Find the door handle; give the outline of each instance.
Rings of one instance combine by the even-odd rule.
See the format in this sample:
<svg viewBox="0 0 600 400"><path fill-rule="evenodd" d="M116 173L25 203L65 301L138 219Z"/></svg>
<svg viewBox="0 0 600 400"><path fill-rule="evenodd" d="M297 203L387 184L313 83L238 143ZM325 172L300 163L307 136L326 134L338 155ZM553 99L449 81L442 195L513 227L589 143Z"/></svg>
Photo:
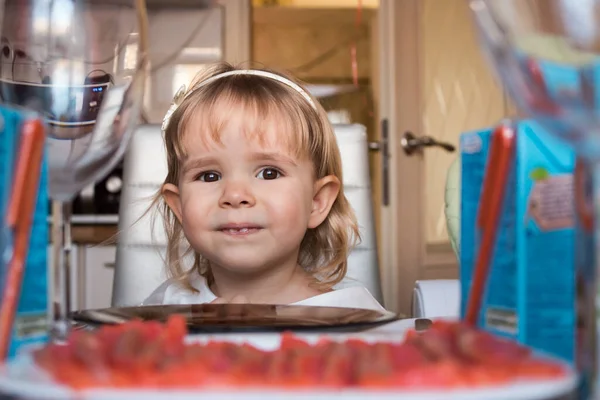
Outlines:
<svg viewBox="0 0 600 400"><path fill-rule="evenodd" d="M421 151L423 148L430 147L438 147L448 152L455 152L455 146L450 143L437 141L437 140L429 136L425 136L417 137L413 133L409 132L405 132L401 139L401 145L406 155L412 155L417 152Z"/></svg>
<svg viewBox="0 0 600 400"><path fill-rule="evenodd" d="M368 149L372 152L380 152L382 156L381 161L382 169L381 173L382 177L382 200L383 206L389 206L390 202L390 192L389 188L390 170L390 162L391 156L389 150L389 123L386 118L381 121L381 141L368 142ZM410 132L406 132L401 139L401 145L407 155L411 155L426 147L439 147L449 152L455 152L455 146L449 143L437 141L430 136L417 137Z"/></svg>

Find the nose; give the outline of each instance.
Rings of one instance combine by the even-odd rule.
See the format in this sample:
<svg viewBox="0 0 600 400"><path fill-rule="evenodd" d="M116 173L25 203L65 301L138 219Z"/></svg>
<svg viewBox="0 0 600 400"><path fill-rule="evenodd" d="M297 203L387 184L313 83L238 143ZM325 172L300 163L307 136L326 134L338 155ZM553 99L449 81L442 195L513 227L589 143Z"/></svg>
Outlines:
<svg viewBox="0 0 600 400"><path fill-rule="evenodd" d="M239 181L231 181L225 184L223 192L219 201L219 205L223 208L233 208L250 207L254 206L256 201L249 184Z"/></svg>

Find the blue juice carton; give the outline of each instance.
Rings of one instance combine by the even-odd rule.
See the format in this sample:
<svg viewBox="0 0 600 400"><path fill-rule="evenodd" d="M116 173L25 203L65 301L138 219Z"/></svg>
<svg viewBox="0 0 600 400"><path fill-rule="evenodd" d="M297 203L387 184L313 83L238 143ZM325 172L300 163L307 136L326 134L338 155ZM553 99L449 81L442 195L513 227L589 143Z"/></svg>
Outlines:
<svg viewBox="0 0 600 400"><path fill-rule="evenodd" d="M14 357L18 352L27 348L28 346L46 342L48 338L49 306L49 279L47 253L49 233L47 218L49 213L48 206L48 175L45 161L42 166L36 204L32 224L28 251L24 270L23 281L12 333L8 357ZM0 105L0 255L0 295L4 291L7 269L11 254L10 232L6 225L5 219L13 183L21 127L28 114Z"/></svg>
<svg viewBox="0 0 600 400"><path fill-rule="evenodd" d="M488 280L479 318L479 326L497 335L513 339L528 346L569 361L575 361L575 330L576 312L574 248L573 177L576 156L569 146L544 131L539 125L531 121L513 122L515 133L515 151L509 174L490 263ZM461 244L460 261L461 313L464 317L482 233L477 223L485 175L489 157L493 129L462 134L460 144L462 165L461 206Z"/></svg>

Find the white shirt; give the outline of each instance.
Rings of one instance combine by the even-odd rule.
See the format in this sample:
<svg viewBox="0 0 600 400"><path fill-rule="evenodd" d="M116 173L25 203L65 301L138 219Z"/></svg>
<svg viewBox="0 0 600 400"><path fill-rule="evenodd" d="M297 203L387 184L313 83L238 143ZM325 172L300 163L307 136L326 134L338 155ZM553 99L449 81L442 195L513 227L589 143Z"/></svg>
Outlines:
<svg viewBox="0 0 600 400"><path fill-rule="evenodd" d="M184 304L201 304L213 302L217 297L209 288L204 277L196 274L190 279L190 283L198 292L193 292L182 286L179 282L172 280L168 280L159 286L141 305L149 305ZM296 305L323 306L368 309L382 311L386 311L365 287L355 285L341 288L297 302L291 304Z"/></svg>

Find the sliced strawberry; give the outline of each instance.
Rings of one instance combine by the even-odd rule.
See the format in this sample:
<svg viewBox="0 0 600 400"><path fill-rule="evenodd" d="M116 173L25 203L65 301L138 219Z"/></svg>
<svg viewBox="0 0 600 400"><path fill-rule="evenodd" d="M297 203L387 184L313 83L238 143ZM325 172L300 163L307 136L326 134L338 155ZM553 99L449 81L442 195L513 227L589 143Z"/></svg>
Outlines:
<svg viewBox="0 0 600 400"><path fill-rule="evenodd" d="M401 344L393 344L389 346L389 351L393 367L397 370L401 370L422 365L429 362L427 357L415 343L403 343Z"/></svg>
<svg viewBox="0 0 600 400"><path fill-rule="evenodd" d="M457 339L458 348L462 356L471 361L482 363L500 363L515 362L524 359L530 355L530 350L511 341L499 339L488 333L473 330L462 332Z"/></svg>
<svg viewBox="0 0 600 400"><path fill-rule="evenodd" d="M174 315L164 325L153 322L132 321L122 325L104 327L93 333L81 331L72 333L66 345L60 346L51 344L33 353L36 363L50 373L57 381L75 388L105 387L188 388L264 386L292 387L296 389L320 386L330 388L356 387L399 388L443 388L489 386L507 383L521 378L548 379L562 376L567 372L561 365L532 357L529 350L517 344L471 328L465 324L435 321L426 332L409 335L403 343L369 343L355 339L338 343L326 338L312 345L288 333L283 335L280 348L274 352L262 351L247 344L240 345L226 342L211 342L204 344L185 344L185 318Z"/></svg>
<svg viewBox="0 0 600 400"><path fill-rule="evenodd" d="M280 349L286 351L284 350L299 348L306 348L310 345L305 341L299 338L290 332L284 332L282 335Z"/></svg>
<svg viewBox="0 0 600 400"><path fill-rule="evenodd" d="M432 329L417 336L411 339L410 343L418 347L425 357L430 360L435 361L453 358L456 355L455 350L455 346L448 332L441 331Z"/></svg>

